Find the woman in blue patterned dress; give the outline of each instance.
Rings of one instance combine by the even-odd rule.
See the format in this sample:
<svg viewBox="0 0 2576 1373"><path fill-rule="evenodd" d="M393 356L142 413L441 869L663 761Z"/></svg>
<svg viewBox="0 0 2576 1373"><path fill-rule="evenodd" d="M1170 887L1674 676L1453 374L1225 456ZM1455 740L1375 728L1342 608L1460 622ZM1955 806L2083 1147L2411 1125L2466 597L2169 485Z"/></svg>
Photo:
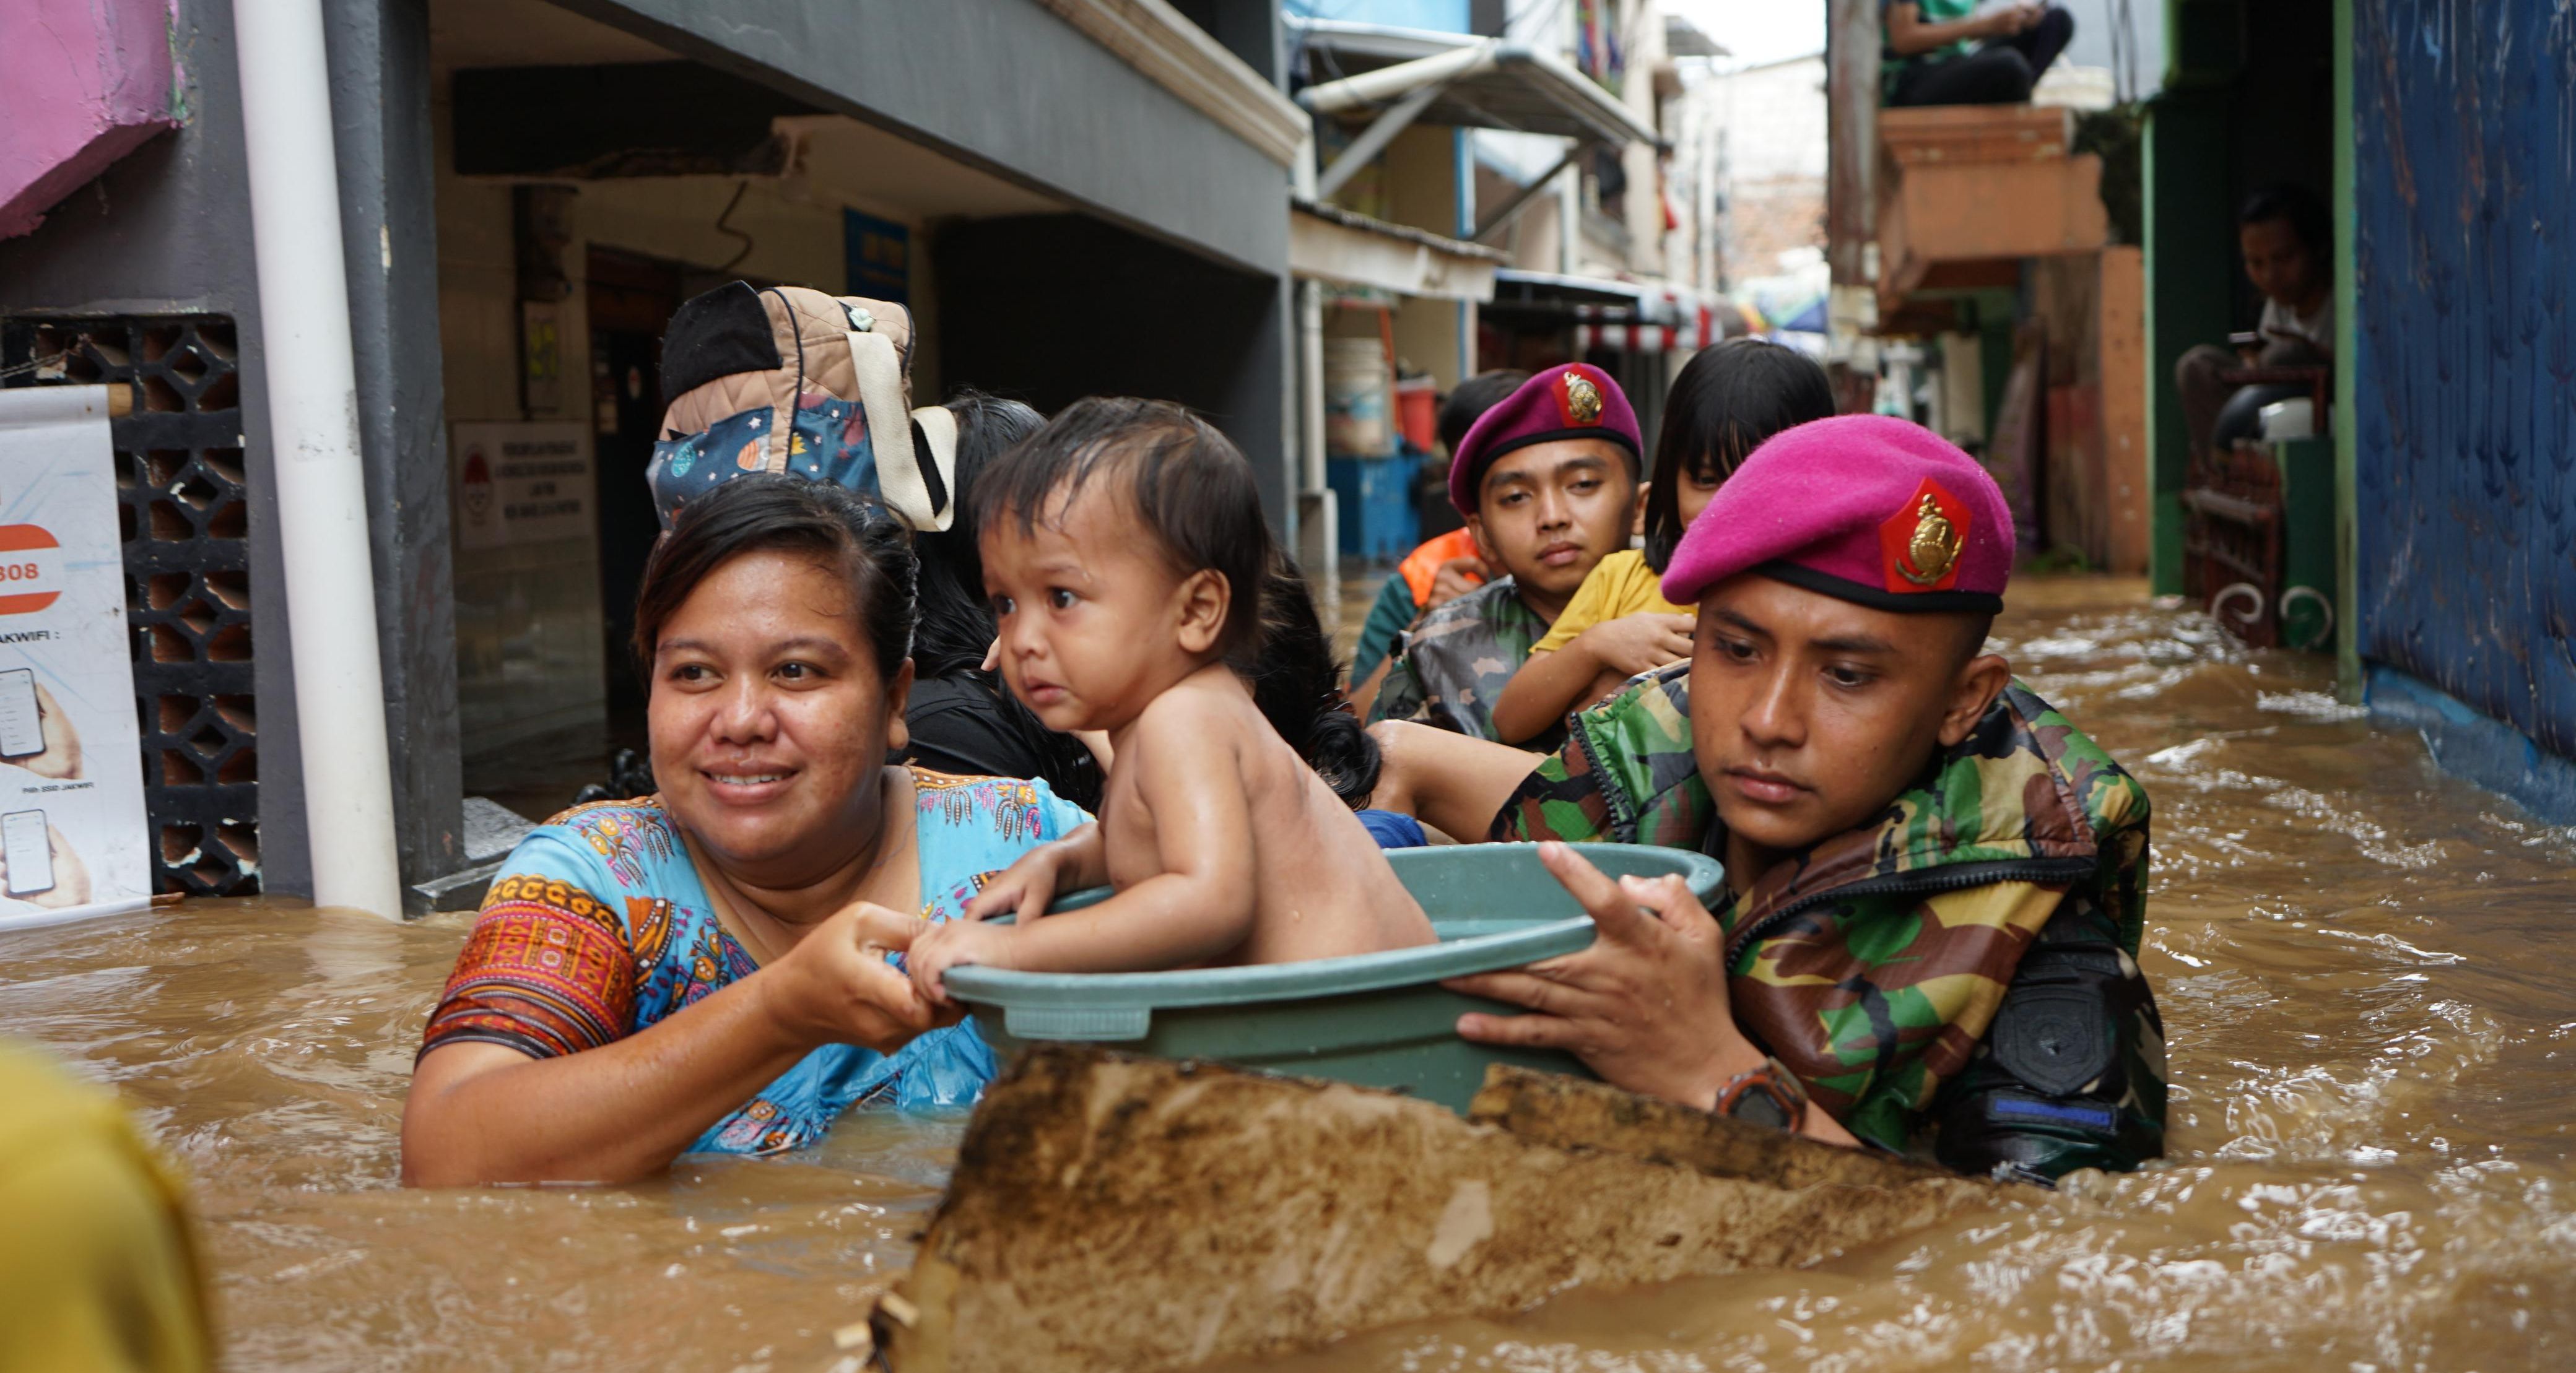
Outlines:
<svg viewBox="0 0 2576 1373"><path fill-rule="evenodd" d="M579 807L531 833L504 864L426 1030L404 1119L404 1175L412 1184L635 1179L690 1151L773 1153L808 1145L858 1102L927 1107L971 1104L996 1065L971 1025L942 1025L886 955L906 947L923 922L956 918L986 876L1089 819L1038 781L947 776L882 761L903 747L915 565L906 529L877 503L830 483L755 474L693 499L649 563L637 606L636 645L651 684L649 719L657 797Z"/></svg>

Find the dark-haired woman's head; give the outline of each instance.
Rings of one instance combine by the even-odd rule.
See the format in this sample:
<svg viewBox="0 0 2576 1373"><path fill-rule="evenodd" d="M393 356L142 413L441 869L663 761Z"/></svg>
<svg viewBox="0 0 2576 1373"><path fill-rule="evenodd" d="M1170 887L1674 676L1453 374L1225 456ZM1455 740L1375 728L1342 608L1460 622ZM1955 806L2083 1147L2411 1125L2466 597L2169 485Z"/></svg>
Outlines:
<svg viewBox="0 0 2576 1373"><path fill-rule="evenodd" d="M1484 413L1511 396L1532 375L1523 369L1495 369L1463 379L1441 405L1436 420L1437 436L1445 454L1453 454L1469 430Z"/></svg>
<svg viewBox="0 0 2576 1373"><path fill-rule="evenodd" d="M1355 807L1364 804L1376 787L1381 765L1379 746L1349 709L1341 686L1342 670L1314 606L1310 590L1294 563L1275 556L1261 593L1261 633L1258 643L1237 654L1228 664L1250 687L1260 713L1344 802Z"/></svg>
<svg viewBox="0 0 2576 1373"><path fill-rule="evenodd" d="M902 706L912 679L915 561L909 528L877 502L833 484L765 473L732 480L687 503L648 562L637 603L635 645L648 685L652 760L664 803L735 879L781 885L819 880L871 839L882 818L877 782L889 747L903 746Z"/></svg>
<svg viewBox="0 0 2576 1373"><path fill-rule="evenodd" d="M1762 442L1782 430L1835 414L1831 385L1821 366L1796 349L1758 339L1735 339L1698 352L1672 382L1664 409L1644 514L1644 560L1658 574L1665 569L1683 533L1726 477Z"/></svg>
<svg viewBox="0 0 2576 1373"><path fill-rule="evenodd" d="M1045 422L1041 413L1021 402L968 390L951 397L944 405L956 418L958 433L954 471L956 516L948 530L921 534L915 541L920 561L919 622L914 655L920 679L931 680L973 670L983 661L994 636L994 622L983 584L974 493L979 478L996 457L1036 432Z"/></svg>

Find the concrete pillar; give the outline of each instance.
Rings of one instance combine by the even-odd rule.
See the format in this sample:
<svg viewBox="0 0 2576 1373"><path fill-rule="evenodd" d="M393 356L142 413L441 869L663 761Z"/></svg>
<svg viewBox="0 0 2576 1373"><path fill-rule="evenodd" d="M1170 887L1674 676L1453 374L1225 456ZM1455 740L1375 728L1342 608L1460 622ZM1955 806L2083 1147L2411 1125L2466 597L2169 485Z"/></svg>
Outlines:
<svg viewBox="0 0 2576 1373"><path fill-rule="evenodd" d="M462 867L461 775L443 384L437 297L427 0L326 0L325 11L338 137L343 222L370 524L374 532L377 603L398 840L406 887Z"/></svg>

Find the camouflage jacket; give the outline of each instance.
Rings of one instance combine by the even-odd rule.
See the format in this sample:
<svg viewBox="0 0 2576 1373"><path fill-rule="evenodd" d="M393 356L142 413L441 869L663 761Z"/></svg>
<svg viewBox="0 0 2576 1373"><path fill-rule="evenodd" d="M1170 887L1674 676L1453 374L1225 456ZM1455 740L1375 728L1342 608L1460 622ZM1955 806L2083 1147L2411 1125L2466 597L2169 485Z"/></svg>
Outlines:
<svg viewBox="0 0 2576 1373"><path fill-rule="evenodd" d="M1548 623L1517 596L1512 577L1502 577L1431 610L1401 639L1369 717L1372 722L1386 719L1414 721L1488 740L1496 738L1491 711L1509 680L1528 659L1532 646L1547 633ZM1554 748L1563 737L1561 728L1528 743L1527 748Z"/></svg>
<svg viewBox="0 0 2576 1373"><path fill-rule="evenodd" d="M2015 682L1966 738L1869 825L1830 838L1752 878L1730 873L1730 904L1716 914L1726 934L1733 1010L1740 1026L1805 1081L1813 1099L1863 1140L1897 1151L1931 1140L1933 1154L1952 1168L2049 1180L2080 1167L2127 1169L2161 1152L2166 1098L2161 1021L2135 959L2143 929L2150 805L2141 786L2046 702ZM1725 836L1691 750L1687 663L1644 677L1618 698L1574 717L1566 745L1530 775L1495 820L1492 837L1653 843L1723 854Z"/></svg>

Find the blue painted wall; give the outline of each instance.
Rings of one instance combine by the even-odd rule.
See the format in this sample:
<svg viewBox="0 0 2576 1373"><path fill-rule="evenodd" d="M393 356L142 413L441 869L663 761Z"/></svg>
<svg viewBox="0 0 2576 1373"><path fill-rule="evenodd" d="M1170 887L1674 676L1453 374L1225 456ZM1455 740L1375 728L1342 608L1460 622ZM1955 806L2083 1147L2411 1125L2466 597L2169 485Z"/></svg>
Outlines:
<svg viewBox="0 0 2576 1373"><path fill-rule="evenodd" d="M1434 31L1463 33L1470 31L1470 0L1285 0L1285 12L1293 16L1377 24Z"/></svg>
<svg viewBox="0 0 2576 1373"><path fill-rule="evenodd" d="M2361 654L2418 676L2561 755L2576 755L2576 416L2576 114L2576 28L2555 5L2434 0L2353 0L2357 332L2355 497Z"/></svg>

